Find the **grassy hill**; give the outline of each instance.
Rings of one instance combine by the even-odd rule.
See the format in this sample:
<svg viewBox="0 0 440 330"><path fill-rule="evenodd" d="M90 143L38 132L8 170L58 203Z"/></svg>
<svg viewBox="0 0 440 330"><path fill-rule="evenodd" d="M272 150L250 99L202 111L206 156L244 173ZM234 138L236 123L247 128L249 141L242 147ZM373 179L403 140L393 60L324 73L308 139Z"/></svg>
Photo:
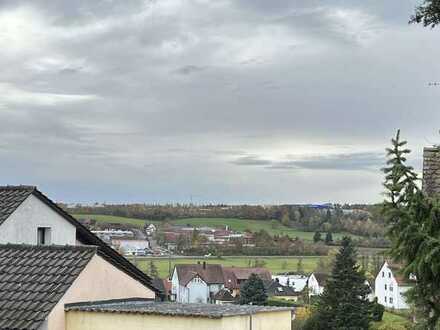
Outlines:
<svg viewBox="0 0 440 330"><path fill-rule="evenodd" d="M311 241L313 238L314 232L307 232L284 226L278 222L274 227L270 221L264 220L230 219L231 218L187 218L168 221L170 224L186 225L198 227L204 226L222 228L226 226L233 230L242 232L248 229L254 232L264 229L271 235L284 235L286 234L293 238L298 237L302 239ZM121 217L103 215L81 214L83 215L75 214L73 216L77 218L89 218L108 223L118 223L135 225L141 227L146 223L151 223L160 224L164 222ZM343 237L344 233L333 233L333 239L339 239Z"/></svg>
<svg viewBox="0 0 440 330"><path fill-rule="evenodd" d="M256 258L248 257L224 257L220 259L216 258L172 258L169 260L166 258L142 258L135 260L131 259L131 261L137 265L142 271L147 271L151 260L153 261L158 270L160 277L167 277L170 263L172 270L175 264L195 264L199 261L206 261L210 264L221 264L228 267L247 267L257 259L264 262L264 267L268 268L273 274L281 273L291 271L296 271L299 257L260 257ZM320 258L326 260L330 257L302 257L302 264L305 272L310 273L314 271Z"/></svg>

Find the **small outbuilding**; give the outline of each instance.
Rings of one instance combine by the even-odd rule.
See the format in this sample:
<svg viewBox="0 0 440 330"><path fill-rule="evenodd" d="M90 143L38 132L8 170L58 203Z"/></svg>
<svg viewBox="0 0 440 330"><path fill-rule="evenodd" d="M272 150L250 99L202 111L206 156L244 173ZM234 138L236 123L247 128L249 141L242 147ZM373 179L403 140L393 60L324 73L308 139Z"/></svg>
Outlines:
<svg viewBox="0 0 440 330"><path fill-rule="evenodd" d="M65 305L67 330L151 330L161 329L186 330L282 330L290 330L293 312L291 308L270 307L264 306L233 305L197 304L187 304L156 302L144 299L126 299L124 300L115 300L68 304Z"/></svg>

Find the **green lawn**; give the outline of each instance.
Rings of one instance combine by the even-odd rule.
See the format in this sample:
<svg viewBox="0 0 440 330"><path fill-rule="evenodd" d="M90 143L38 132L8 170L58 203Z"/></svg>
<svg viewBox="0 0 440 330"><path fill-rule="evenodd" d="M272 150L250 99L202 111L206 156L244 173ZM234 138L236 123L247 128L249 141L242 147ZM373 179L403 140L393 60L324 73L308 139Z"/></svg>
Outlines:
<svg viewBox="0 0 440 330"><path fill-rule="evenodd" d="M233 230L242 232L248 229L254 232L264 229L271 235L284 235L286 234L293 238L298 237L302 239L310 241L313 240L314 232L307 232L298 230L284 226L278 223L274 227L270 221L266 220L229 219L231 218L187 218L168 221L168 223L174 224L195 226L198 227L205 226L223 228L226 226ZM160 224L165 222L137 219L113 216L88 214L73 214L74 217L79 218L89 218L104 222L111 223L131 224L136 226L143 227L145 223L151 223ZM345 234L339 233L332 234L334 240L342 238Z"/></svg>
<svg viewBox="0 0 440 330"><path fill-rule="evenodd" d="M403 330L408 329L411 324L408 319L402 316L389 312L385 311L382 322L373 322L373 323L370 328L372 330Z"/></svg>
<svg viewBox="0 0 440 330"><path fill-rule="evenodd" d="M277 223L277 226L273 227L271 221L239 219L217 218L190 218L188 219L180 219L171 221L171 223L176 224L196 226L225 227L226 225L233 230L242 232L248 229L254 232L264 229L265 230L272 235L278 234L279 235L284 235L286 234L293 238L298 237L302 239L311 241L313 238L314 232L306 232L287 227ZM339 234L333 234L333 239L340 239L345 235L337 233Z"/></svg>
<svg viewBox="0 0 440 330"><path fill-rule="evenodd" d="M206 261L211 264L221 264L225 266L245 267L249 267L249 260L253 263L255 259L257 259L265 262L264 267L268 268L273 274L291 271L296 271L299 258L297 257L268 257L264 258L260 257L256 258L248 257L225 257L220 259L216 258L170 258L171 266L172 270L175 264L194 264L198 262ZM148 269L150 261L152 260L158 269L160 277L168 277L169 261L167 258L139 258L136 260L131 259L131 261L137 265L141 270L145 271ZM307 257L302 257L302 263L304 271L308 273L314 271L320 257ZM327 259L327 257L321 257L322 258Z"/></svg>

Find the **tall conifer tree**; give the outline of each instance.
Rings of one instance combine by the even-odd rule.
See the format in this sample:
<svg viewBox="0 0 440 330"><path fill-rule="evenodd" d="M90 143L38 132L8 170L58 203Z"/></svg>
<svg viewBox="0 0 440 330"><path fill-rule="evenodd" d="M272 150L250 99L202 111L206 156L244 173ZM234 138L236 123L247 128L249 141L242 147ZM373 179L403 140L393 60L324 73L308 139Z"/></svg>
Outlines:
<svg viewBox="0 0 440 330"><path fill-rule="evenodd" d="M327 282L324 292L319 298L315 316L312 318L313 326L316 330L368 329L372 316L371 305L366 296L370 293L369 286L365 284L366 279L356 262L357 253L350 238L345 236L342 241L342 245L336 257L332 272Z"/></svg>
<svg viewBox="0 0 440 330"><path fill-rule="evenodd" d="M418 314L416 326L422 329L437 329L440 325L440 205L438 196L430 197L425 195L419 188L417 184L417 176L412 167L406 165L406 157L411 151L405 147L407 142L400 139L400 131L392 141L392 147L387 149L388 159L387 166L384 170L386 176L384 185L386 189L387 198L384 203L384 211L390 227L389 234L392 244L391 254L396 261L402 263L404 275L408 277L413 276L416 280L415 285L407 294L409 302L413 304Z"/></svg>

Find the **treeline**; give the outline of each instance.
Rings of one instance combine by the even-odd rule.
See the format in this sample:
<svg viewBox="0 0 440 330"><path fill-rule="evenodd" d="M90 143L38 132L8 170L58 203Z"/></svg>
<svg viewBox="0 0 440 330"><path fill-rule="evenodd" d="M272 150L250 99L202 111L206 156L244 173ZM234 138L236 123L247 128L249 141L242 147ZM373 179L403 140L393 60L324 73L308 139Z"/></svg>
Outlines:
<svg viewBox="0 0 440 330"><path fill-rule="evenodd" d="M288 205L263 206L257 205L209 205L175 204L161 205L139 204L116 204L114 205L84 206L79 205L68 209L69 213L82 214L94 214L118 216L149 220L163 221L187 218L231 218L276 221L286 226L306 231L339 232L348 232L356 235L375 238L384 236L385 232L384 222L379 211L380 206L374 205L357 205L351 208L347 205L333 205L327 208L320 208L308 206Z"/></svg>
<svg viewBox="0 0 440 330"><path fill-rule="evenodd" d="M214 256L219 256L242 255L253 256L257 255L262 256L310 256L317 255L322 256L327 255L329 251L329 247L324 244L314 244L306 242L300 239L294 239L286 235L280 236L279 235L271 236L263 230L254 233L254 240L255 246L247 246L242 239L234 239L228 246L212 245L205 245L192 235L190 238L179 238L177 244L177 249L185 255L199 255L210 254Z"/></svg>

